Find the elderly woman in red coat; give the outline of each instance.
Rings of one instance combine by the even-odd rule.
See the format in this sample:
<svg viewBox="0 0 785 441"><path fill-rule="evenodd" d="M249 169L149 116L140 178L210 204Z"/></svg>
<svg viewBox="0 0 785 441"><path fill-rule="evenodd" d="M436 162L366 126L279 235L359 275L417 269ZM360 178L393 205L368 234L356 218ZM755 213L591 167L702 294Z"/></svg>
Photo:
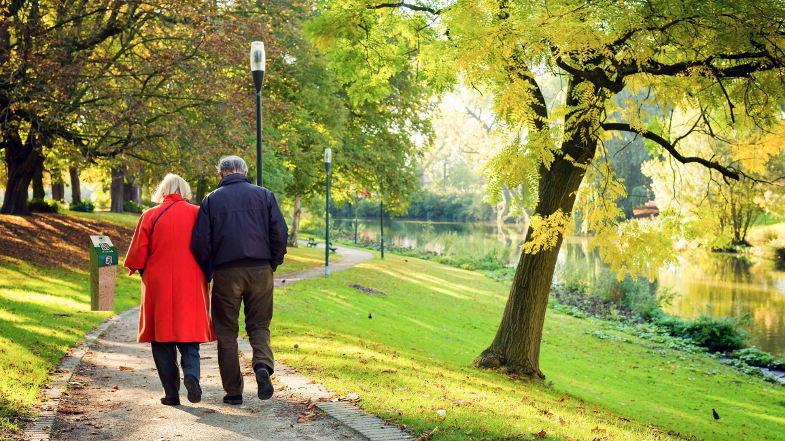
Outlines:
<svg viewBox="0 0 785 441"><path fill-rule="evenodd" d="M191 251L191 237L199 208L186 202L191 196L190 186L180 176L169 174L162 181L152 199L160 205L146 211L140 218L124 263L133 273L138 270L142 278L138 342L151 342L153 356L165 393L160 403L167 405L179 405L180 376L177 365L177 349L181 355L181 364L189 402L196 403L201 401L199 344L216 340L210 317L210 293L207 280Z"/></svg>

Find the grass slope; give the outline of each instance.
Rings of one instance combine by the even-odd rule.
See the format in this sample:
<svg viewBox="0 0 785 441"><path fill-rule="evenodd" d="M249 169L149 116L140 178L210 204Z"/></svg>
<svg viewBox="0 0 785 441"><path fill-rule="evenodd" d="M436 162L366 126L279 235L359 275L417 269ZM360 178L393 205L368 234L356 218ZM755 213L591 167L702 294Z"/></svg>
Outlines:
<svg viewBox="0 0 785 441"><path fill-rule="evenodd" d="M62 355L91 329L113 313L90 311L88 234L108 235L118 248L122 262L139 216L109 213L69 214L39 214L30 217L0 216L0 438L19 429L13 420L13 416L25 415L38 396L41 387L46 383L48 373L55 368ZM138 276L129 277L124 269L118 268L115 304L115 313L139 305L140 280ZM323 251L290 247L286 262L277 270L283 274L323 264Z"/></svg>
<svg viewBox="0 0 785 441"><path fill-rule="evenodd" d="M545 325L541 364L548 381L527 382L469 367L471 360L491 342L504 307L509 289L480 274L416 259L387 255L384 261L374 260L324 279L311 279L276 290L276 308L272 334L277 357L341 394L358 393L363 408L418 433L433 431L433 439L451 440L532 438L537 433L556 440L648 440L653 439L766 440L785 439L785 394L784 389L741 374L704 355L686 354L605 329L597 333L600 324L548 311ZM352 283L375 289L388 295L368 294L351 287ZM710 409L716 408L722 418L715 422Z"/></svg>

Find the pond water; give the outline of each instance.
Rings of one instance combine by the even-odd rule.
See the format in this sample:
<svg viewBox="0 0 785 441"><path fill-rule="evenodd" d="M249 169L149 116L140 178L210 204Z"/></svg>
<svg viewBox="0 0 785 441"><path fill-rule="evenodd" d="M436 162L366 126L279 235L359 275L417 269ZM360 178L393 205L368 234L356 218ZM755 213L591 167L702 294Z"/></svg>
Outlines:
<svg viewBox="0 0 785 441"><path fill-rule="evenodd" d="M689 318L705 314L712 316L737 316L748 312L753 316L753 322L747 329L751 332L751 343L761 349L785 359L785 268L772 261L754 261L729 254L682 254L679 264L660 271L658 283L678 294L666 309L669 313ZM494 223L467 223L406 221L385 219L385 243L405 247L423 247L431 251L480 256L492 251L504 255L513 266L517 262L526 231L524 225L506 224L500 228ZM562 247L560 259L589 259L592 265L599 267L603 264L596 252L586 252L590 239L583 237L568 237ZM358 237L379 240L380 224L378 220L360 219ZM335 219L335 227L353 232L353 220Z"/></svg>

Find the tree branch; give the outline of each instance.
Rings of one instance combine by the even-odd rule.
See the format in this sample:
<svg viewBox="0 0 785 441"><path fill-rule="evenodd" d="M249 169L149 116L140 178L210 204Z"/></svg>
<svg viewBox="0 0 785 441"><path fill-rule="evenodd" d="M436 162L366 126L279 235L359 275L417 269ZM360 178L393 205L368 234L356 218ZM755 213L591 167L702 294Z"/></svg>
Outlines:
<svg viewBox="0 0 785 441"><path fill-rule="evenodd" d="M716 162L710 161L700 157L685 157L676 150L676 146L657 134L647 131L638 131L632 128L630 124L626 123L604 123L600 126L605 130L614 131L623 131L637 133L645 138L655 142L664 148L675 159L683 164L692 163L697 163L702 165L707 168L715 170L722 174L725 177L739 181L740 175L737 170L723 166Z"/></svg>
<svg viewBox="0 0 785 441"><path fill-rule="evenodd" d="M435 15L439 15L442 11L442 9L435 9L428 7L415 5L406 3L402 1L395 3L384 3L376 5L367 5L366 8L369 9L397 8L401 7L409 9L415 11L424 12L428 12Z"/></svg>

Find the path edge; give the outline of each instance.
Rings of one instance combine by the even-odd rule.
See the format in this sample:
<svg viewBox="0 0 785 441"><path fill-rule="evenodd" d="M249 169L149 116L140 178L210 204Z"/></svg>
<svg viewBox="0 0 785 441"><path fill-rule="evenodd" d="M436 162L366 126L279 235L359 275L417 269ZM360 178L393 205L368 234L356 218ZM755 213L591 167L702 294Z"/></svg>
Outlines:
<svg viewBox="0 0 785 441"><path fill-rule="evenodd" d="M138 312L139 307L135 306L106 318L83 337L77 344L66 351L61 358L57 366L48 376L49 382L42 388L38 399L30 406L30 412L37 415L32 419L32 424L28 424L23 431L24 439L32 441L49 441L57 415L57 411L63 393L66 389L74 373L84 356L96 342L100 336L121 319Z"/></svg>

